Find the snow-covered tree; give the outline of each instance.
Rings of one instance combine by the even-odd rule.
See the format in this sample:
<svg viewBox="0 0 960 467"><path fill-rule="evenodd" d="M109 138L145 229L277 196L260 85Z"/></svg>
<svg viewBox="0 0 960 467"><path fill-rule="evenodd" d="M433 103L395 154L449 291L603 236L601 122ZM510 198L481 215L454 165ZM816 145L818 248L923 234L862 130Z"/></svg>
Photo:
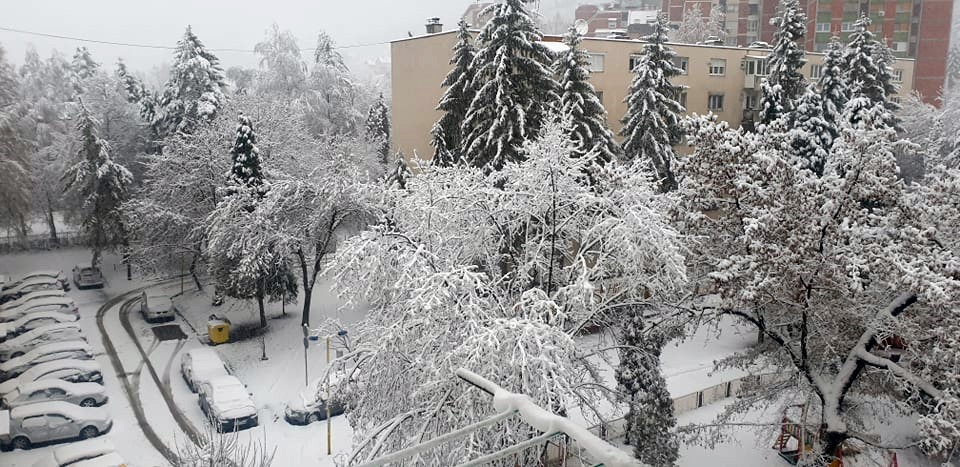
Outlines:
<svg viewBox="0 0 960 467"><path fill-rule="evenodd" d="M146 122L150 123L153 129L157 113L157 107L159 103L159 98L156 93L148 89L140 79L130 73L125 64L122 60L118 60L116 72L116 76L120 79L127 96L128 102L135 104L139 106L141 119Z"/></svg>
<svg viewBox="0 0 960 467"><path fill-rule="evenodd" d="M723 8L720 4L711 7L710 13L707 20L708 28L708 35L713 36L722 41L725 41L727 37L726 26L726 17Z"/></svg>
<svg viewBox="0 0 960 467"><path fill-rule="evenodd" d="M432 145L435 149L434 162L444 166L449 166L459 163L461 159L463 137L461 127L473 98L475 91L471 84L472 75L470 68L476 52L472 42L472 35L469 30L469 26L464 20L460 21L457 39L450 62L453 67L440 85L447 88L442 97L436 109L444 113L431 130Z"/></svg>
<svg viewBox="0 0 960 467"><path fill-rule="evenodd" d="M80 210L81 228L93 253L91 264L94 268L100 266L103 251L127 243L127 234L121 209L128 196L129 187L133 181L133 177L125 167L113 161L108 151L107 143L99 136L98 122L94 120L87 107L81 101L79 114L77 118L77 131L80 145L75 163L66 170L63 176L66 190L81 201Z"/></svg>
<svg viewBox="0 0 960 467"><path fill-rule="evenodd" d="M373 97L365 94L364 90L355 82L330 36L321 31L318 36L313 65L308 78L308 90L305 101L307 107L306 120L310 133L317 137L331 137L339 135L357 135L362 131L366 112Z"/></svg>
<svg viewBox="0 0 960 467"><path fill-rule="evenodd" d="M98 73L100 66L98 62L94 61L89 51L86 47L81 46L77 48L70 65L74 80L73 84L75 92L79 93L83 92L82 82L92 77Z"/></svg>
<svg viewBox="0 0 960 467"><path fill-rule="evenodd" d="M786 125L787 136L797 159L795 163L807 168L819 176L823 174L833 144L832 127L825 119L823 113L824 106L822 97L811 83L798 100L789 117L783 116L782 120L771 126L779 130L784 129L782 125Z"/></svg>
<svg viewBox="0 0 960 467"><path fill-rule="evenodd" d="M871 109L873 104L882 103L888 111L887 123L896 128L897 122L893 113L900 107L889 99L890 95L896 93L898 88L893 82L893 75L890 67L894 61L892 53L883 43L875 39L873 34L869 29L872 22L869 17L863 16L854 23L854 31L850 34L848 43L843 56L844 61L845 79L848 86L849 94L851 100L857 97L864 97L869 99ZM859 111L848 112L853 119L859 119Z"/></svg>
<svg viewBox="0 0 960 467"><path fill-rule="evenodd" d="M691 7L684 10L679 27L674 31L672 39L675 42L691 44L695 44L703 42L710 34L711 27L706 17L704 18L702 9L699 4L695 7Z"/></svg>
<svg viewBox="0 0 960 467"><path fill-rule="evenodd" d="M804 44L807 27L807 17L800 5L799 0L782 0L780 6L781 15L770 21L776 27L773 49L766 59L767 63L768 75L762 84L762 104L761 123L768 124L782 115L793 112L801 96L806 90L805 78L801 71L806 62Z"/></svg>
<svg viewBox="0 0 960 467"><path fill-rule="evenodd" d="M227 69L225 73L225 77L234 94L247 94L253 91L256 83L257 75L257 70L238 66L234 66Z"/></svg>
<svg viewBox="0 0 960 467"><path fill-rule="evenodd" d="M680 115L684 110L677 100L680 90L669 81L682 72L674 63L675 53L665 44L667 40L667 19L665 14L661 14L654 26L654 32L645 39L644 52L634 70L634 76L626 98L627 112L622 121L623 150L625 160L649 164L654 170L662 191L671 191L677 187L677 179L675 174L673 146L679 143L682 137Z"/></svg>
<svg viewBox="0 0 960 467"><path fill-rule="evenodd" d="M231 182L239 186L254 187L261 187L264 183L264 172L259 150L256 145L257 140L251 119L241 113L238 118L233 147L230 153L232 159Z"/></svg>
<svg viewBox="0 0 960 467"><path fill-rule="evenodd" d="M17 226L22 235L26 235L23 228L30 211L33 180L31 176L29 154L31 150L31 143L25 136L22 129L18 124L18 115L14 112L15 106L21 99L19 87L13 68L6 60L4 50L0 47L0 170L3 174L0 191L0 219L5 223Z"/></svg>
<svg viewBox="0 0 960 467"><path fill-rule="evenodd" d="M170 73L170 77L165 86L159 102L157 117L161 136L165 137L177 133L192 133L200 123L213 120L224 103L225 77L218 58L208 50L188 26L174 53L175 58Z"/></svg>
<svg viewBox="0 0 960 467"><path fill-rule="evenodd" d="M301 56L301 52L295 36L289 31L281 31L276 23L267 32L267 37L255 45L254 50L259 56L260 73L257 88L258 92L281 95L295 98L303 95L307 86L307 68Z"/></svg>
<svg viewBox="0 0 960 467"><path fill-rule="evenodd" d="M850 90L846 80L844 52L844 45L837 37L833 37L824 53L824 60L822 66L822 73L818 83L823 105L823 116L825 121L829 126L831 135L834 139L839 136L839 127L841 123L841 115L849 97Z"/></svg>
<svg viewBox="0 0 960 467"><path fill-rule="evenodd" d="M894 153L905 145L884 121L887 112L882 103L861 106L858 122L846 119L839 139L834 143L822 177L792 162L791 152L756 135L729 130L727 125L699 117L689 122L688 134L695 153L684 159L682 192L687 203L686 233L699 241L690 244L692 259L716 285L719 297L708 307L701 307L708 317L734 316L756 328L767 339L751 351L725 360L720 366L783 369L780 378L747 386L747 395L734 403L719 421L760 404L807 405L807 419L817 432L815 451L821 458L816 465L827 465L846 442L867 449L869 445L889 445L890 440L873 441L880 411L854 401L891 401L912 414L941 413L946 394L940 380L933 377L944 373L943 361L933 361L928 356L949 343L940 331L959 317L956 305L960 288L957 255L938 240L938 226L918 214L944 208L940 200L912 197L899 177ZM890 354L897 342L908 343L899 361Z"/></svg>
<svg viewBox="0 0 960 467"><path fill-rule="evenodd" d="M374 104L370 108L367 116L365 134L379 144L378 152L380 153L383 163L386 164L390 151L390 112L384 100L382 92Z"/></svg>
<svg viewBox="0 0 960 467"><path fill-rule="evenodd" d="M407 179L406 190L396 187L386 191L387 220L342 243L329 270L336 275L340 290L351 303L366 303L373 309L351 334L358 344L337 363L360 366L363 383L347 391L350 423L362 436L354 459L368 458L416 444L493 414L487 396L465 391L450 370L462 367L487 376L508 389L528 395L539 405L560 413L582 404L592 405L603 395L595 387L597 375L572 338L588 322L617 322L626 307L658 301L673 292L685 278L677 237L660 211L648 176L611 163L598 188L581 184L585 160L572 156L576 147L560 122L547 121L540 138L526 142L522 161L507 163L498 173L471 166L427 167ZM505 420L503 429L474 431L465 442L445 445L443 450L428 453L413 461L431 465L452 465L529 437L516 420ZM535 462L536 453L517 460L524 465Z"/></svg>
<svg viewBox="0 0 960 467"><path fill-rule="evenodd" d="M553 103L557 101L557 84L550 69L554 57L547 47L539 42L542 37L527 7L528 0L507 0L489 5L482 14L492 16L477 37L477 53L470 67L473 73L472 87L476 93L465 116L462 127L463 139L463 157L469 164L489 170L500 170L509 162L516 162L523 157L521 149L524 142L536 137Z"/></svg>
<svg viewBox="0 0 960 467"><path fill-rule="evenodd" d="M564 37L564 43L570 49L557 60L556 69L560 86L560 95L559 115L570 124L568 131L577 148L575 152L577 156L589 158L588 171L594 172L617 157L621 149L607 123L607 113L599 99L594 87L589 81L589 54L581 48L582 36L572 27Z"/></svg>

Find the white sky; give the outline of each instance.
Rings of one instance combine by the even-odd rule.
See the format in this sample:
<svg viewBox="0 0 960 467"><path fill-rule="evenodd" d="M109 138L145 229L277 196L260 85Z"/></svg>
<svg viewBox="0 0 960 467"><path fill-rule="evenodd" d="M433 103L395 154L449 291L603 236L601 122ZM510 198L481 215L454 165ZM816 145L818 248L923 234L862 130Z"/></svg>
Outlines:
<svg viewBox="0 0 960 467"><path fill-rule="evenodd" d="M151 0L0 0L0 27L101 40L174 46L188 23L207 47L250 49L263 38L268 27L275 22L283 29L289 29L298 37L301 48L314 47L318 30L326 30L339 45L381 42L407 37L408 30L416 36L425 32L424 25L428 17L440 17L445 29L453 29L471 0ZM112 66L122 56L131 68L146 72L156 65L171 61L172 51L123 47L30 36L0 30L0 43L6 51L7 59L16 64L21 63L28 44L33 44L43 58L55 49L70 57L77 46L86 45L96 61ZM369 59L376 57L389 58L389 45L340 50L349 58ZM254 53L218 53L224 68L236 65L250 67L257 66Z"/></svg>

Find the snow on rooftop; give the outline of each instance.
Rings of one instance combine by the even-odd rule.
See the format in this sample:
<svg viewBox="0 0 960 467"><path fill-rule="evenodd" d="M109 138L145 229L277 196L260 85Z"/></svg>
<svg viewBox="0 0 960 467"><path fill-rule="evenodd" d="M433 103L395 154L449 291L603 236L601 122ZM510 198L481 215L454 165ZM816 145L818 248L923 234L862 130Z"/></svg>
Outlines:
<svg viewBox="0 0 960 467"><path fill-rule="evenodd" d="M538 41L538 43L544 46L552 52L556 54L566 53L569 49L569 47L561 42L543 41Z"/></svg>

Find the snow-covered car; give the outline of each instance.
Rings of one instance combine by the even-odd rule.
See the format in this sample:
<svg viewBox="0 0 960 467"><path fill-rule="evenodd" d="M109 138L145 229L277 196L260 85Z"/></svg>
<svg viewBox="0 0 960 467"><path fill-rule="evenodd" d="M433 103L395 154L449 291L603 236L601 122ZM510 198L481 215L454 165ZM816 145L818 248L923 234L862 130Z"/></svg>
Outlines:
<svg viewBox="0 0 960 467"><path fill-rule="evenodd" d="M54 360L67 359L89 360L93 358L93 349L83 340L54 342L36 347L23 355L9 360L0 364L0 382L19 376L28 369L39 364Z"/></svg>
<svg viewBox="0 0 960 467"><path fill-rule="evenodd" d="M41 290L28 293L17 299L0 305L0 312L21 306L26 303L33 300L49 297L66 297L67 295L65 291L61 289L53 289L49 290Z"/></svg>
<svg viewBox="0 0 960 467"><path fill-rule="evenodd" d="M769 43L762 41L754 41L748 45L748 48L753 48L770 49L772 48Z"/></svg>
<svg viewBox="0 0 960 467"><path fill-rule="evenodd" d="M42 402L55 401L63 401L86 407L100 406L109 401L103 385L91 382L76 383L55 379L43 379L25 384L4 395L0 400L0 406L6 409L16 408L20 406Z"/></svg>
<svg viewBox="0 0 960 467"><path fill-rule="evenodd" d="M73 299L69 297L46 297L30 301L18 307L13 308L0 311L0 322L10 322L32 313L51 311L69 314L79 315L79 311L77 306Z"/></svg>
<svg viewBox="0 0 960 467"><path fill-rule="evenodd" d="M125 464L119 456L113 443L105 438L95 438L58 447L35 463L32 467L74 467L86 465L102 467L118 467ZM90 461L98 461L93 463Z"/></svg>
<svg viewBox="0 0 960 467"><path fill-rule="evenodd" d="M6 288L11 288L19 285L27 281L37 277L50 277L55 279L61 283L61 288L64 290L70 290L70 285L67 277L62 270L38 270L26 274L19 279L4 286Z"/></svg>
<svg viewBox="0 0 960 467"><path fill-rule="evenodd" d="M237 431L241 429L257 426L258 422L257 409L245 385L233 376L225 375L210 379L200 384L198 391L200 408L219 432Z"/></svg>
<svg viewBox="0 0 960 467"><path fill-rule="evenodd" d="M83 336L83 331L78 323L73 322L71 323L61 323L44 326L37 328L13 338L0 343L0 363L25 354L35 348L48 343L75 340L86 340Z"/></svg>
<svg viewBox="0 0 960 467"><path fill-rule="evenodd" d="M8 275L4 274L0 274L0 291L1 291L5 288L9 286L7 285L11 282L11 278Z"/></svg>
<svg viewBox="0 0 960 467"><path fill-rule="evenodd" d="M148 322L168 320L174 320L175 316L175 307L170 297L155 290L147 290L142 293L140 310L144 320Z"/></svg>
<svg viewBox="0 0 960 467"><path fill-rule="evenodd" d="M44 276L40 276L29 279L14 287L4 289L0 294L0 303L6 303L17 299L28 293L41 290L63 290L61 283L55 278Z"/></svg>
<svg viewBox="0 0 960 467"><path fill-rule="evenodd" d="M45 402L18 407L10 410L10 444L5 448L29 449L35 444L74 439L89 439L109 431L112 426L112 421L106 409L97 407L82 407L62 401Z"/></svg>
<svg viewBox="0 0 960 467"><path fill-rule="evenodd" d="M101 367L96 360L61 359L39 364L31 368L16 378L0 383L0 396L6 395L20 387L35 381L47 379L57 379L72 382L94 382L102 385L103 380Z"/></svg>
<svg viewBox="0 0 960 467"><path fill-rule="evenodd" d="M185 381L192 392L197 392L199 384L216 377L229 375L229 372L217 353L213 349L207 348L197 348L186 352L181 359L181 373Z"/></svg>
<svg viewBox="0 0 960 467"><path fill-rule="evenodd" d="M96 288L100 288L104 287L104 281L101 270L98 268L88 266L76 265L73 269L73 280L78 289Z"/></svg>
<svg viewBox="0 0 960 467"><path fill-rule="evenodd" d="M53 324L74 322L78 320L79 316L75 314L68 314L51 311L43 311L25 315L16 320L5 323L0 323L0 343L37 328Z"/></svg>
<svg viewBox="0 0 960 467"><path fill-rule="evenodd" d="M308 425L327 418L327 387L325 378L320 378L312 382L310 386L302 391L297 399L287 403L284 412L284 417L287 422L294 425ZM337 394L343 377L340 373L335 376L331 376L330 387L330 413L331 417L341 415L345 412L345 405L337 399Z"/></svg>

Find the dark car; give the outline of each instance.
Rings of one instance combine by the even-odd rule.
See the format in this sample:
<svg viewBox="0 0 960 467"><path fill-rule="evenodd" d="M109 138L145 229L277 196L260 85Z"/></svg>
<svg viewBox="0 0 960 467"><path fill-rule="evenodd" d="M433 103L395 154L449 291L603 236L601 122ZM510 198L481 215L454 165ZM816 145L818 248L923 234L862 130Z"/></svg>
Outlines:
<svg viewBox="0 0 960 467"><path fill-rule="evenodd" d="M99 288L104 288L104 280L100 268L77 265L73 269L73 279L78 289Z"/></svg>
<svg viewBox="0 0 960 467"><path fill-rule="evenodd" d="M284 412L284 417L287 422L294 425L307 425L327 419L327 389L325 380L321 378L314 381L309 388L303 391L298 399L287 403ZM331 392L333 396L329 405L330 417L341 415L345 412L346 407L337 397L337 387L342 378L337 375L331 377Z"/></svg>

